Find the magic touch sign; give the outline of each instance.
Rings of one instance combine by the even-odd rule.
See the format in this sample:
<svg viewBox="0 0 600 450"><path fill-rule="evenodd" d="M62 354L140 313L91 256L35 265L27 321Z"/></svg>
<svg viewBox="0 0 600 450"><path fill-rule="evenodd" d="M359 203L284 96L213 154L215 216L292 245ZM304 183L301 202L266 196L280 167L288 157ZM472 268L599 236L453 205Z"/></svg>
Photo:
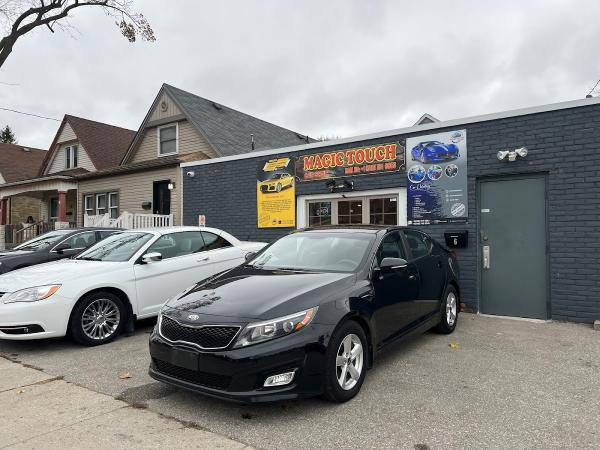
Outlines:
<svg viewBox="0 0 600 450"><path fill-rule="evenodd" d="M299 181L311 181L350 176L392 172L400 171L404 166L404 148L398 143L390 143L346 149L334 150L327 152L299 156L296 163L296 175Z"/></svg>

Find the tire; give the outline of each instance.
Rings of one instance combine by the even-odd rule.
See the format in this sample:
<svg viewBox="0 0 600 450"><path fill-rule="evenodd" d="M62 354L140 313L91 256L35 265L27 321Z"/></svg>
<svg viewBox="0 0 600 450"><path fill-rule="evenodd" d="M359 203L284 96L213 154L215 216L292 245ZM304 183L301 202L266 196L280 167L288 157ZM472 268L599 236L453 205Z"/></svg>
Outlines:
<svg viewBox="0 0 600 450"><path fill-rule="evenodd" d="M326 356L325 385L323 396L327 400L338 403L346 402L354 397L360 390L365 378L367 369L368 348L365 333L361 326L353 321L348 321L341 325L334 333L328 345ZM359 368L359 372L358 377L353 377L348 369L344 372L344 365L338 366L338 353L342 352L341 358L346 360L345 366L348 367L348 360L343 353L349 348L344 344L351 342L351 349L355 351L357 342L361 344L361 349L360 356L350 360L350 364L355 368ZM337 377L342 378L342 373L344 373L346 387L342 387L341 383Z"/></svg>
<svg viewBox="0 0 600 450"><path fill-rule="evenodd" d="M71 315L69 326L69 330L72 337L78 344L89 346L101 345L112 341L122 330L127 320L127 310L121 299L112 293L103 291L99 291L86 295L76 304Z"/></svg>
<svg viewBox="0 0 600 450"><path fill-rule="evenodd" d="M282 184L280 183L278 183L276 187L277 192L281 192L282 188Z"/></svg>
<svg viewBox="0 0 600 450"><path fill-rule="evenodd" d="M459 299L457 291L453 286L449 285L445 290L443 300L441 306L441 319L439 324L433 330L441 334L451 334L455 329L458 321L459 309ZM452 310L453 314L448 313Z"/></svg>

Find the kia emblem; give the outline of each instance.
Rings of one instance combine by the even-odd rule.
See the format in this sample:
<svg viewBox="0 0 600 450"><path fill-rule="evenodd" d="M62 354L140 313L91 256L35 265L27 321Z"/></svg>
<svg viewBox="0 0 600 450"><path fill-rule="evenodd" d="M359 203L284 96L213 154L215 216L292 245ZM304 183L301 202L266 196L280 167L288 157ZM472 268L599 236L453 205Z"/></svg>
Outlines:
<svg viewBox="0 0 600 450"><path fill-rule="evenodd" d="M199 315L195 314L190 314L188 317L189 320L195 321L199 319Z"/></svg>

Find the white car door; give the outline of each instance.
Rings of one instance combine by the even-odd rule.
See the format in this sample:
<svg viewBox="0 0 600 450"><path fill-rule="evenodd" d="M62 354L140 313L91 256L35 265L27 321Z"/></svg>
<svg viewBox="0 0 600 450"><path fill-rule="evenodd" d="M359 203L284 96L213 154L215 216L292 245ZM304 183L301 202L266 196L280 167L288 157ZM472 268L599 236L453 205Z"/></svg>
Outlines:
<svg viewBox="0 0 600 450"><path fill-rule="evenodd" d="M152 316L157 314L164 303L175 295L196 282L214 274L214 265L210 258L206 258L203 252L204 242L199 231L186 231L162 235L148 247L144 254L159 252L162 256L162 260L146 263L136 263L134 267L138 302L138 317Z"/></svg>
<svg viewBox="0 0 600 450"><path fill-rule="evenodd" d="M214 264L213 271L216 273L232 268L245 262L245 256L246 252L235 246L224 237L208 231L201 231L205 245L204 250L202 254L203 258L208 258L208 260Z"/></svg>

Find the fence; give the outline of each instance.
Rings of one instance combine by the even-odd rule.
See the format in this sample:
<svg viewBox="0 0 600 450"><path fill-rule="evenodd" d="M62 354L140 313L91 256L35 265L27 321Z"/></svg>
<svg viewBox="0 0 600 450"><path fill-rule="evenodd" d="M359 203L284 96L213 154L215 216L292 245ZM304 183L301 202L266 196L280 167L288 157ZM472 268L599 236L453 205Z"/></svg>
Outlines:
<svg viewBox="0 0 600 450"><path fill-rule="evenodd" d="M125 212L117 218L111 218L109 214L99 215L84 215L84 227L105 227L129 229L144 228L153 228L168 227L173 225L173 215L145 214L137 214Z"/></svg>

